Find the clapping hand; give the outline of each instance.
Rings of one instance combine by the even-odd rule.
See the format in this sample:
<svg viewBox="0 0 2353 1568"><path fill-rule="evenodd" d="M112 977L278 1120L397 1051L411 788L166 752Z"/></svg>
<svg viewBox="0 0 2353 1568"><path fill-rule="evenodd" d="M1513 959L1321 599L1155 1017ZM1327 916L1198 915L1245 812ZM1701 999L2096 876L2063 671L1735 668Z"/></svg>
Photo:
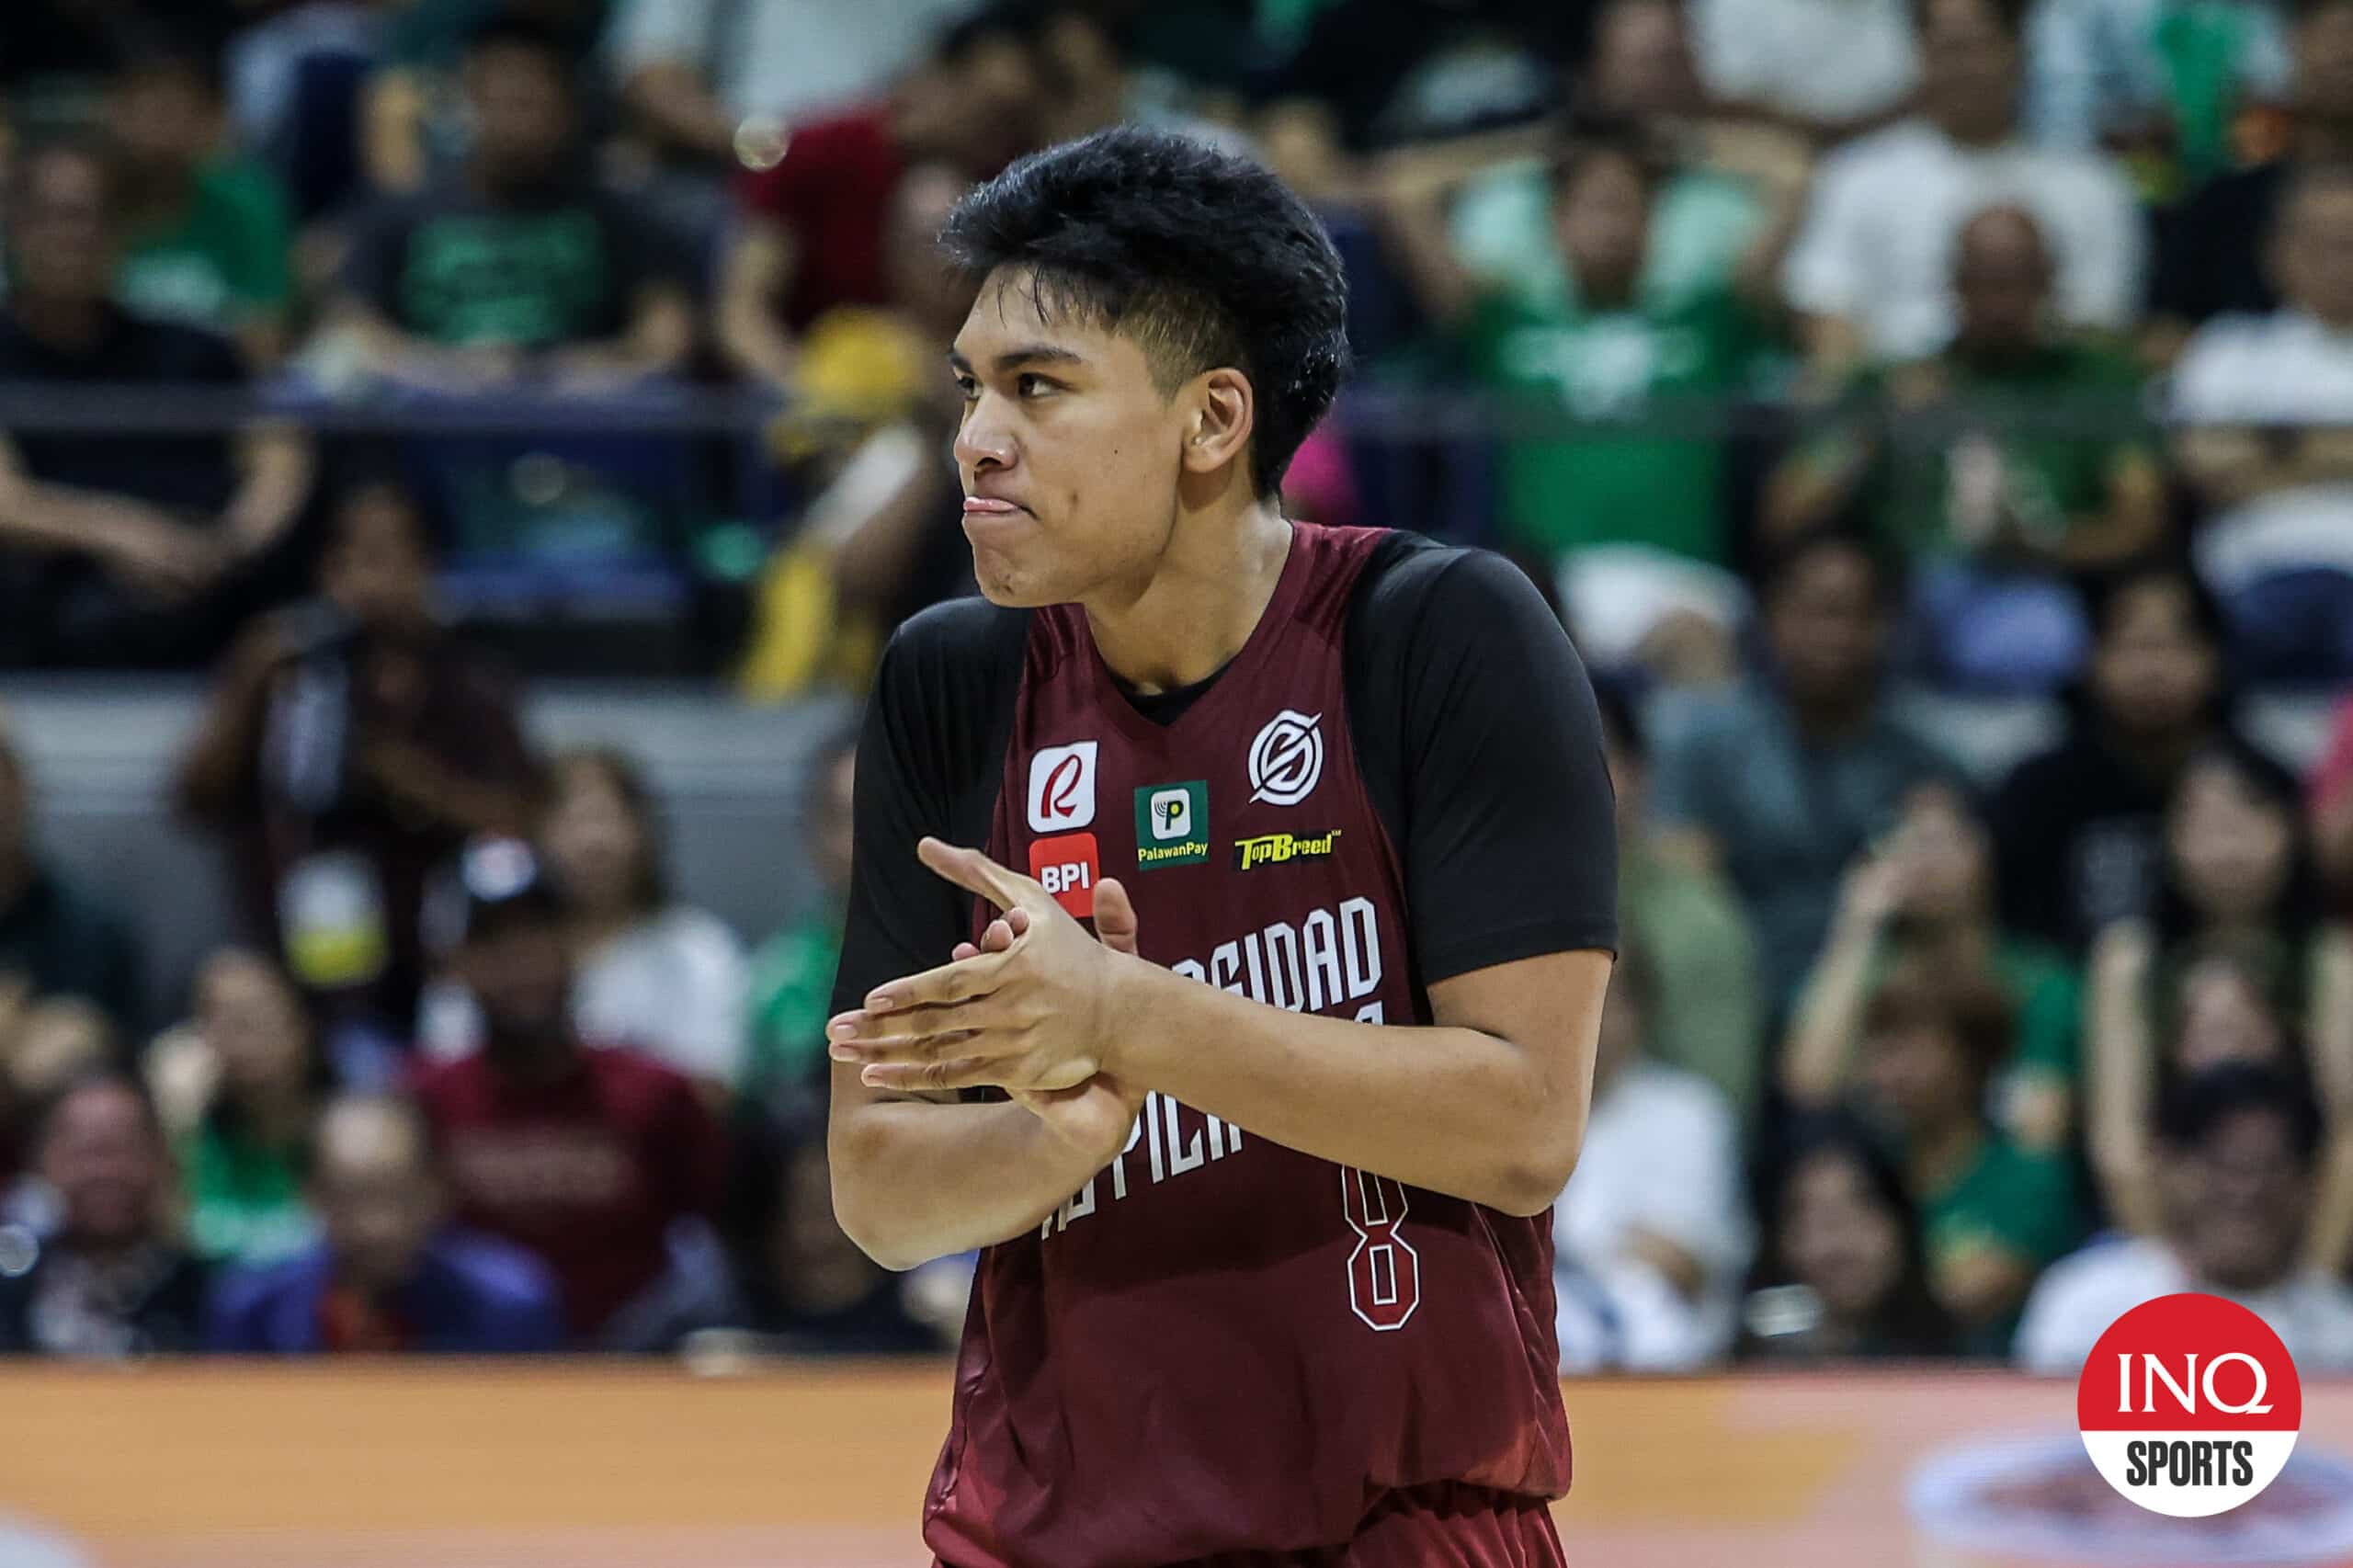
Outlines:
<svg viewBox="0 0 2353 1568"><path fill-rule="evenodd" d="M875 987L863 1007L837 1016L827 1027L833 1058L861 1065L861 1081L872 1087L919 1090L999 1085L1067 1142L1112 1155L1122 1146L1142 1096L1107 1069L1123 965L1136 960L1137 921L1131 902L1116 879L1096 884L1097 939L1034 881L1011 871L979 852L926 837L917 849L925 864L940 876L994 903L1004 913L985 929L980 942L960 944L948 965Z"/></svg>

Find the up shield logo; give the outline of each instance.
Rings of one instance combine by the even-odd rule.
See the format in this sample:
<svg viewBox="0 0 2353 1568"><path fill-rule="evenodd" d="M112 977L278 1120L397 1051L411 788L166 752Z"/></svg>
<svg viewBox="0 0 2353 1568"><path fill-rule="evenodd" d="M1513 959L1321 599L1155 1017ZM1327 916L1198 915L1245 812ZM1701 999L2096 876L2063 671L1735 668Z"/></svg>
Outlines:
<svg viewBox="0 0 2353 1568"><path fill-rule="evenodd" d="M2146 1303L2120 1316L2097 1341L2078 1381L2078 1419L2086 1449L2102 1475L2117 1492L2142 1507L2174 1517L2204 1517L2234 1509L2262 1493L2281 1471L2295 1446L2302 1417L2301 1386L2294 1364L2278 1335L2250 1310L2210 1294L2179 1293Z"/></svg>
<svg viewBox="0 0 2353 1568"><path fill-rule="evenodd" d="M1324 760L1324 740L1320 728L1321 714L1308 715L1285 709L1266 723L1254 739L1245 760L1253 801L1263 801L1279 806L1293 806L1307 799L1319 782Z"/></svg>
<svg viewBox="0 0 2353 1568"><path fill-rule="evenodd" d="M1209 854L1208 793L1205 780L1141 787L1135 792L1137 861L1142 869L1206 861Z"/></svg>

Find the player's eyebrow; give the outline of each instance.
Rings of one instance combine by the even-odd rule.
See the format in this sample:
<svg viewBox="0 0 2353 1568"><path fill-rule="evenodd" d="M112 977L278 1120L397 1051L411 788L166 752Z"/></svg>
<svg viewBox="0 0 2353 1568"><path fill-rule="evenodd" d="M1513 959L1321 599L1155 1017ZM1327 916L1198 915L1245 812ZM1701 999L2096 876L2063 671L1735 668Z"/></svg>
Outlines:
<svg viewBox="0 0 2353 1568"><path fill-rule="evenodd" d="M1003 375L1032 365L1081 365L1086 362L1084 355L1071 349L1049 344L1027 344L1017 346L996 356L993 363L998 374ZM947 357L951 369L960 374L971 374L972 368L971 362L961 351L951 348Z"/></svg>

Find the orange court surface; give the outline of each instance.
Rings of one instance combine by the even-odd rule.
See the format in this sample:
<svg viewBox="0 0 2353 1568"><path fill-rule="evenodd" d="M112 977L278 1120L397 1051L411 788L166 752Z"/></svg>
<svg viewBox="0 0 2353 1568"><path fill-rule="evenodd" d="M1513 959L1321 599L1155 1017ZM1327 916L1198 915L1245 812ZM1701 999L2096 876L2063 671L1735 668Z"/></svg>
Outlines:
<svg viewBox="0 0 2353 1568"><path fill-rule="evenodd" d="M917 1568L930 1561L915 1539L919 1499L948 1416L946 1368L801 1367L700 1377L673 1366L345 1365L154 1366L124 1371L26 1369L0 1374L0 1564L51 1558L10 1555L10 1528L63 1543L91 1568ZM2353 1558L2353 1383L2306 1383L2304 1437L2287 1477L2235 1521L2194 1526L2109 1506L2073 1436L2073 1385L1994 1374L1870 1373L1576 1382L1566 1389L1576 1445L1576 1490L1558 1513L1573 1568L2032 1568L2057 1565L2344 1568Z"/></svg>

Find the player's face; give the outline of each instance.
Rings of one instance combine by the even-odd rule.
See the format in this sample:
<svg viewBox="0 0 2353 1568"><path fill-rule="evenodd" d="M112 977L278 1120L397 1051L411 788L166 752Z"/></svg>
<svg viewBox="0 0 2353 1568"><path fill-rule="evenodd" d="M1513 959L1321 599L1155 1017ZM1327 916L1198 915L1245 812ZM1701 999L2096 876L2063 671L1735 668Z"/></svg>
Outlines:
<svg viewBox="0 0 2353 1568"><path fill-rule="evenodd" d="M966 498L963 521L983 594L1000 606L1032 607L1079 601L1147 584L1174 524L1189 401L1159 391L1140 345L1060 311L1041 311L1026 274L1000 275L985 284L956 339L950 361L965 401L953 449Z"/></svg>

